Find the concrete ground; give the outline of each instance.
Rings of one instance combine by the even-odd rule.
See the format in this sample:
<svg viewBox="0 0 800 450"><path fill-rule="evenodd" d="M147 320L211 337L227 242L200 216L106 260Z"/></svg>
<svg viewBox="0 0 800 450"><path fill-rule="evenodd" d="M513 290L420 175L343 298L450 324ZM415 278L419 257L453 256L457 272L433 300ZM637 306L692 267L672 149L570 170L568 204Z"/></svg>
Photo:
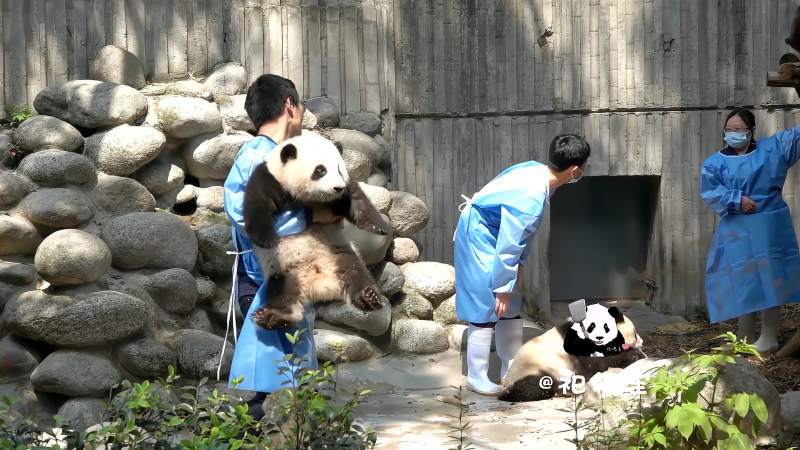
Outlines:
<svg viewBox="0 0 800 450"><path fill-rule="evenodd" d="M451 349L442 353L430 355L388 355L362 362L343 364L338 367L337 395L344 397L358 389L370 389L372 392L358 410L358 416L378 433L378 449L393 450L410 449L439 449L456 448L448 434L453 432L449 427L457 425L458 405L452 398L457 391L454 387L462 384L466 368L461 349ZM573 398L558 398L545 401L514 404L475 394L465 389L464 394L468 409L465 419L473 425L468 434L475 449L550 449L555 450L576 448L569 440L576 436L570 425L574 420ZM657 314L639 302L618 302L617 306L636 323L639 330L652 331L661 326L675 326L685 322L682 318ZM524 322L525 340L544 332L543 328L527 318ZM496 383L499 373L499 361L493 352L489 372L491 377ZM565 317L566 305L554 305L554 317ZM583 412L578 418L585 419L591 416L591 412Z"/></svg>

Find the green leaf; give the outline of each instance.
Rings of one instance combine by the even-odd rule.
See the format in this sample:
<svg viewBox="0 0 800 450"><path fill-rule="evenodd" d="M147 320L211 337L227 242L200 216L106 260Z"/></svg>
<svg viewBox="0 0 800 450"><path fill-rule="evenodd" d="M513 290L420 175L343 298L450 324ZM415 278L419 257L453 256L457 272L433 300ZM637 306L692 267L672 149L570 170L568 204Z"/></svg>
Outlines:
<svg viewBox="0 0 800 450"><path fill-rule="evenodd" d="M654 441L665 447L667 446L667 441L666 436L660 433L656 433L652 435Z"/></svg>
<svg viewBox="0 0 800 450"><path fill-rule="evenodd" d="M720 441L718 448L722 448L726 450L751 450L755 448L753 441L747 436L741 433L731 435L727 440Z"/></svg>
<svg viewBox="0 0 800 450"><path fill-rule="evenodd" d="M747 415L750 407L750 399L748 394L744 393L738 393L731 396L734 404L734 410L736 414L743 418Z"/></svg>
<svg viewBox="0 0 800 450"><path fill-rule="evenodd" d="M758 420L762 423L766 423L768 416L768 410L766 405L764 401L759 396L755 394L751 394L749 401L754 414Z"/></svg>

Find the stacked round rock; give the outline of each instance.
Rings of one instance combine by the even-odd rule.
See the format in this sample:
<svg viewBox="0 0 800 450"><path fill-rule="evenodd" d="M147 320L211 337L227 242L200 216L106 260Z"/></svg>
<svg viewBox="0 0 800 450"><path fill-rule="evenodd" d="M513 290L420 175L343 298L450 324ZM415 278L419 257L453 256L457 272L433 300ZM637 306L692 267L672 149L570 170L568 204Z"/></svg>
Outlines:
<svg viewBox="0 0 800 450"><path fill-rule="evenodd" d="M91 80L75 80L45 88L34 99L37 115L21 124L10 137L3 133L3 146L16 145L25 156L16 167L0 167L0 359L0 392L30 399L29 410L37 409L36 396L50 393L73 398L58 412L76 416L123 378L151 378L163 375L172 364L187 378L215 377L223 342L231 280L231 226L223 211L223 182L241 145L254 138L255 130L243 107L249 77L241 63L229 62L216 67L202 82L190 80L142 86L143 68L133 54L109 45L97 54ZM455 323L453 267L419 260L420 251L412 237L428 224L427 205L409 193L389 190L391 169L390 148L381 134L382 122L378 115L361 111L339 117L339 107L324 97L309 99L303 125L342 143L349 172L395 228L392 236L376 236L344 223L384 294L384 309L365 314L338 301L319 307L317 338L320 359L346 361L366 359L383 350L416 353L440 352L449 348L445 327ZM229 345L223 358L222 379L227 379L233 345Z"/></svg>

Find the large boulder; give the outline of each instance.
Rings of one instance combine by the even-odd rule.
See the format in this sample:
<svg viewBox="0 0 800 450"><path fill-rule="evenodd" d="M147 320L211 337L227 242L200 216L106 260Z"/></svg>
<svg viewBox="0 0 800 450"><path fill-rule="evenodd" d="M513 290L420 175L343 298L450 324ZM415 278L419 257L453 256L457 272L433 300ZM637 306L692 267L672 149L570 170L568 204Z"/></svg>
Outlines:
<svg viewBox="0 0 800 450"><path fill-rule="evenodd" d="M304 103L305 108L315 116L316 120L316 126L324 128L332 128L338 126L339 122L339 107L328 98L326 97L315 97L306 100Z"/></svg>
<svg viewBox="0 0 800 450"><path fill-rule="evenodd" d="M182 269L176 268L163 271L150 276L145 281L144 286L152 298L166 311L178 314L186 314L193 310L198 299L197 284L193 275L189 271Z"/></svg>
<svg viewBox="0 0 800 450"><path fill-rule="evenodd" d="M235 132L237 133L211 136L207 135L200 136L192 140L185 148L183 155L187 168L188 173L200 179L206 179L225 180L242 145L251 140L253 136L244 132Z"/></svg>
<svg viewBox="0 0 800 450"><path fill-rule="evenodd" d="M214 278L222 278L229 277L235 257L226 253L234 250L231 233L230 226L223 224L215 224L198 228L195 232L199 248L199 255L198 262L201 272Z"/></svg>
<svg viewBox="0 0 800 450"><path fill-rule="evenodd" d="M145 186L130 178L111 175L106 175L101 173L97 184L92 192L93 197L97 206L114 215L122 215L135 212L153 212L155 209L156 201L152 193L147 190Z"/></svg>
<svg viewBox="0 0 800 450"><path fill-rule="evenodd" d="M198 379L205 377L216 379L218 367L224 341L221 337L204 331L183 329L176 333L172 339L172 345L177 352L180 371L190 377ZM220 372L220 377L228 377L233 354L232 345L227 345L222 360L222 368Z"/></svg>
<svg viewBox="0 0 800 450"><path fill-rule="evenodd" d="M40 186L49 187L59 187L67 185L82 185L95 182L97 177L92 161L82 155L66 151L54 149L49 149L30 154L23 159L17 169L18 173L25 176Z"/></svg>
<svg viewBox="0 0 800 450"><path fill-rule="evenodd" d="M391 297L397 293L400 292L405 282L405 279L401 269L391 262L385 262L380 264L373 273L380 288L382 293L387 297Z"/></svg>
<svg viewBox="0 0 800 450"><path fill-rule="evenodd" d="M104 127L111 127L123 124L133 124L143 119L147 112L147 101L144 95L129 86L108 82L92 80L76 80L49 86L38 93L34 101L34 106L38 113L53 116L79 127L94 129Z"/></svg>
<svg viewBox="0 0 800 450"><path fill-rule="evenodd" d="M177 355L173 350L162 344L150 338L143 338L120 347L115 356L123 368L134 375L146 378L158 377L167 374L170 365L177 368Z"/></svg>
<svg viewBox="0 0 800 450"><path fill-rule="evenodd" d="M10 335L8 335L0 339L0 359L3 363L0 366L0 383L5 383L28 375L35 369L39 362L37 355L29 349L18 339Z"/></svg>
<svg viewBox="0 0 800 450"><path fill-rule="evenodd" d="M129 337L141 329L148 315L148 308L145 302L133 296L113 291L102 291L69 295L52 295L39 290L24 292L7 303L2 315L4 326L6 330L16 335L58 346L83 347L105 345Z"/></svg>
<svg viewBox="0 0 800 450"><path fill-rule="evenodd" d="M30 192L35 188L30 182L11 171L0 171L0 211L8 210L16 205Z"/></svg>
<svg viewBox="0 0 800 450"><path fill-rule="evenodd" d="M145 96L158 96L171 95L178 96L197 97L209 101L213 101L213 94L205 85L194 80L181 80L171 83L167 83L151 84L140 90Z"/></svg>
<svg viewBox="0 0 800 450"><path fill-rule="evenodd" d="M435 322L425 320L405 319L396 320L392 325L391 336L391 345L394 350L402 353L421 354L426 354L442 352L449 348L448 336L443 326Z"/></svg>
<svg viewBox="0 0 800 450"><path fill-rule="evenodd" d="M318 329L314 331L314 339L318 358L323 361L330 361L335 363L360 361L370 358L374 352L369 342L359 336L332 330Z"/></svg>
<svg viewBox="0 0 800 450"><path fill-rule="evenodd" d="M162 132L152 127L121 125L110 130L95 134L86 139L84 155L91 159L98 169L108 174L122 176L129 176L157 157L161 152L166 142L166 138Z"/></svg>
<svg viewBox="0 0 800 450"><path fill-rule="evenodd" d="M113 219L102 231L102 237L112 251L112 264L119 269L130 270L147 267L154 268L181 268L190 270L194 267L198 253L198 244L195 235L186 223L176 216L162 212L151 213L144 212L127 214Z"/></svg>
<svg viewBox="0 0 800 450"><path fill-rule="evenodd" d="M334 141L339 142L345 150L345 154L349 151L356 153L363 154L370 162L370 168L388 167L390 160L390 154L388 148L381 145L374 139L363 132L352 129L331 129L326 132L329 137Z"/></svg>
<svg viewBox="0 0 800 450"><path fill-rule="evenodd" d="M191 312L187 321L188 328L198 330L206 331L213 334L213 326L209 314L205 310L201 309L196 309Z"/></svg>
<svg viewBox="0 0 800 450"><path fill-rule="evenodd" d="M435 262L417 262L403 265L401 269L405 278L405 283L403 289L406 292L414 292L424 297L432 302L435 307L455 293L455 271L454 267L446 264Z"/></svg>
<svg viewBox="0 0 800 450"><path fill-rule="evenodd" d="M97 281L111 266L111 252L103 240L96 236L81 230L73 229L65 229L57 231L45 238L36 251L35 260L36 270L42 278L54 285L61 285L82 284Z"/></svg>
<svg viewBox="0 0 800 450"><path fill-rule="evenodd" d="M100 397L108 395L111 388L121 380L121 376L110 360L102 356L70 350L57 350L46 357L31 375L30 379L36 391L56 393L71 397Z"/></svg>
<svg viewBox="0 0 800 450"><path fill-rule="evenodd" d="M433 320L438 323L444 326L455 324L459 322L457 317L455 300L455 296L451 296L451 297L441 302L437 308L433 311Z"/></svg>
<svg viewBox="0 0 800 450"><path fill-rule="evenodd" d="M343 234L349 241L353 243L358 250L365 264L370 265L376 264L384 260L388 249L392 241L392 236L391 229L387 235L380 235L364 230L358 228L348 221L344 221L341 225L343 228ZM389 222L388 216L382 215L385 221Z"/></svg>
<svg viewBox="0 0 800 450"><path fill-rule="evenodd" d="M353 112L348 114L341 119L339 126L344 129L356 130L369 136L375 136L381 132L381 118L375 113L360 111L362 112Z"/></svg>
<svg viewBox="0 0 800 450"><path fill-rule="evenodd" d="M102 399L90 398L73 398L66 401L58 410L58 415L64 418L64 423L71 428L77 431L83 431L92 426L102 423L104 413L106 409L106 401Z"/></svg>
<svg viewBox="0 0 800 450"><path fill-rule="evenodd" d="M94 214L90 206L91 202L81 191L62 188L42 189L27 196L18 206L19 213L45 232L66 228L76 228L87 222Z"/></svg>
<svg viewBox="0 0 800 450"><path fill-rule="evenodd" d="M42 238L33 224L23 217L6 215L0 212L0 255L29 255L34 254Z"/></svg>
<svg viewBox="0 0 800 450"><path fill-rule="evenodd" d="M164 96L157 100L156 113L157 126L168 136L175 138L188 138L209 133L214 133L222 131L222 119L218 109L214 104L199 98L174 96Z"/></svg>
<svg viewBox="0 0 800 450"><path fill-rule="evenodd" d="M254 132L256 131L255 127L245 109L245 105L246 95L239 95L227 96L221 95L214 98L219 108L223 121L223 125L226 130L236 130Z"/></svg>
<svg viewBox="0 0 800 450"><path fill-rule="evenodd" d="M90 61L89 74L90 78L97 80L111 82L130 86L135 89L140 89L146 86L145 75L145 70L141 61L133 54L119 47L111 45L106 45L100 49L94 59Z"/></svg>
<svg viewBox="0 0 800 450"><path fill-rule="evenodd" d="M215 98L222 95L227 96L242 94L246 92L248 85L248 75L244 66L237 62L229 62L216 67L213 71L206 79L204 83L207 89L211 91Z"/></svg>
<svg viewBox="0 0 800 450"><path fill-rule="evenodd" d="M429 212L427 207L423 201L413 195L405 192L397 191L392 191L392 204L389 213L395 230L395 234L400 237L410 237L417 232L421 230L427 225L429 218Z"/></svg>
<svg viewBox="0 0 800 450"><path fill-rule="evenodd" d="M33 266L28 264L3 261L0 261L0 281L15 285L27 285L33 282L36 276L36 272Z"/></svg>
<svg viewBox="0 0 800 450"><path fill-rule="evenodd" d="M58 118L46 115L36 115L23 122L15 131L15 137L18 141L21 148L29 153L38 151L44 149L58 149L70 152L78 150L84 144L84 139L80 132L70 124Z"/></svg>
<svg viewBox="0 0 800 450"><path fill-rule="evenodd" d="M433 318L433 307L430 301L429 301L420 295L412 292L407 293L403 292L399 297L399 302L393 306L393 315L397 318L409 318L425 320L429 320Z"/></svg>
<svg viewBox="0 0 800 450"><path fill-rule="evenodd" d="M391 306L389 302L385 297L381 297L382 308L373 311L367 312L362 311L344 302L334 302L315 306L317 314L317 318L331 324L364 331L371 336L380 336L386 333L391 323Z"/></svg>
<svg viewBox="0 0 800 450"><path fill-rule="evenodd" d="M379 212L386 214L388 214L391 208L392 198L390 191L382 187L364 183L359 183L360 187L368 199Z"/></svg>
<svg viewBox="0 0 800 450"><path fill-rule="evenodd" d="M149 191L154 195L158 195L163 194L183 186L185 174L181 161L160 157L141 168L132 177L143 185Z"/></svg>
<svg viewBox="0 0 800 450"><path fill-rule="evenodd" d="M394 239L392 244L389 249L389 256L392 262L398 265L403 265L407 263L412 263L417 261L420 255L419 250L415 242L409 238L398 237Z"/></svg>
<svg viewBox="0 0 800 450"><path fill-rule="evenodd" d="M792 392L787 392L781 395L781 412L784 424L785 427L790 431L796 433L800 432L800 391L790 391Z"/></svg>

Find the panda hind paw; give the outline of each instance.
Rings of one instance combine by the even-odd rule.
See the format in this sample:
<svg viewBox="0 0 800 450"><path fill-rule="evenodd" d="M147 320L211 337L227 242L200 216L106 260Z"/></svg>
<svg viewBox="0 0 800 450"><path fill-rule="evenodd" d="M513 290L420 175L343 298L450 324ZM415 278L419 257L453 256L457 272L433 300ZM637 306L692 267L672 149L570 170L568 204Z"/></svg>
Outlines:
<svg viewBox="0 0 800 450"><path fill-rule="evenodd" d="M381 308L383 305L378 295L374 289L370 287L366 287L361 292L353 301L355 307L363 311L373 311Z"/></svg>
<svg viewBox="0 0 800 450"><path fill-rule="evenodd" d="M271 330L276 329L287 328L292 324L265 307L253 313L253 320L260 327Z"/></svg>

